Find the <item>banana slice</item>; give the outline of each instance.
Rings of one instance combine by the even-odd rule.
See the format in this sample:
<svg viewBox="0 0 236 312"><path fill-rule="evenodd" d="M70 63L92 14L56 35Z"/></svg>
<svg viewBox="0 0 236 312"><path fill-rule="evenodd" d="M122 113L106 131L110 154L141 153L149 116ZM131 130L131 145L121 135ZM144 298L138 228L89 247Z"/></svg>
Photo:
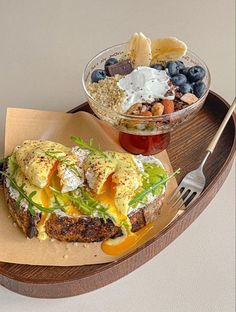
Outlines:
<svg viewBox="0 0 236 312"><path fill-rule="evenodd" d="M134 67L143 66L149 66L152 58L151 49L151 40L144 35L144 34L140 32L141 33L134 33L132 37L130 39L128 43L124 53L126 57L128 57L132 62L134 66Z"/></svg>
<svg viewBox="0 0 236 312"><path fill-rule="evenodd" d="M182 57L187 51L187 47L185 43L181 41L174 37L168 37L166 38L162 38L154 40L152 40L151 44L152 54L152 58L151 63L154 64L160 61L165 61L176 60Z"/></svg>

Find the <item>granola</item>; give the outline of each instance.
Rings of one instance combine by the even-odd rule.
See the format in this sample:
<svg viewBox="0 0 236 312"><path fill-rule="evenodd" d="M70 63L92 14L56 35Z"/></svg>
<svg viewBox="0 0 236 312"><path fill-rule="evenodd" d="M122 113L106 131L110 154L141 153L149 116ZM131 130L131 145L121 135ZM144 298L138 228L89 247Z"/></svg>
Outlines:
<svg viewBox="0 0 236 312"><path fill-rule="evenodd" d="M106 79L98 81L98 83L90 83L88 87L88 90L93 99L98 102L105 107L110 108L117 110L119 110L124 100L125 95L124 91L120 89L117 83L122 76L118 75L116 75L112 77L107 77Z"/></svg>

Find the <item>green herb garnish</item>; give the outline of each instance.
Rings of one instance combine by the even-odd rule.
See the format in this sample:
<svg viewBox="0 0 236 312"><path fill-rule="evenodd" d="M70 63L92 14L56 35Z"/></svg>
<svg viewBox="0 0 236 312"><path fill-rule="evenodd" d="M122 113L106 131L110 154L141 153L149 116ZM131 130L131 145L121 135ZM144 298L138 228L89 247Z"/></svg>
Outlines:
<svg viewBox="0 0 236 312"><path fill-rule="evenodd" d="M61 201L57 198L59 197L55 194L53 194L54 196L54 201L52 203L52 207L55 209L60 210L64 212L66 212L66 211L64 203L64 201L62 205ZM62 195L62 193L59 194Z"/></svg>
<svg viewBox="0 0 236 312"><path fill-rule="evenodd" d="M19 194L19 196L16 201L17 206L19 206L22 200L24 199L26 200L28 204L28 208L31 214L35 217L36 213L34 209L34 207L43 212L51 213L53 210L60 209L60 207L47 208L33 201L33 197L35 196L37 192L35 191L31 192L28 196L25 192L24 189L23 189L25 185L23 184L20 186L18 186L14 179L9 175L6 173L2 171L0 171L0 174L4 176L8 179L9 179L11 187L13 187Z"/></svg>
<svg viewBox="0 0 236 312"><path fill-rule="evenodd" d="M0 160L0 164L3 164L7 162L9 158L9 156L8 156L6 157L5 157L1 159Z"/></svg>
<svg viewBox="0 0 236 312"><path fill-rule="evenodd" d="M129 203L130 206L133 206L137 204L144 199L146 195L156 190L159 186L167 184L165 183L180 172L180 169L177 169L174 173L167 177L161 179L157 182L153 184L146 189L145 189L133 198Z"/></svg>
<svg viewBox="0 0 236 312"><path fill-rule="evenodd" d="M114 222L113 217L109 215L108 211L107 211L109 207L106 207L92 197L89 192L82 188L79 189L79 194L77 195L73 192L65 193L64 192L63 197L71 201L74 205L79 210L86 215L92 216L96 213L100 219L101 217L106 223L107 219L111 219ZM58 196L62 195L59 191L52 187L49 188L55 193L53 194Z"/></svg>
<svg viewBox="0 0 236 312"><path fill-rule="evenodd" d="M100 218L102 218L105 223L107 219L112 219L110 220L114 221L113 217L108 213L109 206L106 207L92 197L90 193L83 189L81 189L81 193L83 201L92 209L92 214L94 214L96 212Z"/></svg>
<svg viewBox="0 0 236 312"><path fill-rule="evenodd" d="M95 148L93 145L93 139L90 139L89 143L87 143L80 137L75 136L71 136L71 140L72 140L80 147L88 150L92 153L99 154L103 156L103 157L107 157L107 155L99 148Z"/></svg>

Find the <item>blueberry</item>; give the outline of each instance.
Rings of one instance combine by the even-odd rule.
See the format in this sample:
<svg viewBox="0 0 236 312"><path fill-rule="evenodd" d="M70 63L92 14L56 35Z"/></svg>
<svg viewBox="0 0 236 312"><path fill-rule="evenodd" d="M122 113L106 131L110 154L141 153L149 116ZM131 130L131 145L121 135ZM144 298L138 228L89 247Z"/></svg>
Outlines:
<svg viewBox="0 0 236 312"><path fill-rule="evenodd" d="M183 62L183 61L178 60L178 61L175 62L178 64L179 70L183 69L185 66Z"/></svg>
<svg viewBox="0 0 236 312"><path fill-rule="evenodd" d="M179 87L179 91L184 94L187 93L192 93L193 89L192 85L188 83L185 83L180 86Z"/></svg>
<svg viewBox="0 0 236 312"><path fill-rule="evenodd" d="M179 64L177 62L173 61L169 61L168 63L167 61L166 67L168 70L169 75L172 76L173 76L179 73Z"/></svg>
<svg viewBox="0 0 236 312"><path fill-rule="evenodd" d="M105 63L105 67L108 66L113 65L119 62L118 61L116 58L109 58Z"/></svg>
<svg viewBox="0 0 236 312"><path fill-rule="evenodd" d="M180 69L179 72L180 73L185 75L186 76L189 69L189 67L184 67Z"/></svg>
<svg viewBox="0 0 236 312"><path fill-rule="evenodd" d="M193 89L193 91L195 95L199 98L204 94L206 87L204 82L202 81L198 81L194 84Z"/></svg>
<svg viewBox="0 0 236 312"><path fill-rule="evenodd" d="M191 85L194 90L194 88L195 82L190 82Z"/></svg>
<svg viewBox="0 0 236 312"><path fill-rule="evenodd" d="M91 75L91 78L92 82L99 82L97 81L102 80L106 78L106 74L105 70L99 69L97 69L93 71Z"/></svg>
<svg viewBox="0 0 236 312"><path fill-rule="evenodd" d="M161 64L154 64L149 67L156 69L157 70L164 70L164 66Z"/></svg>
<svg viewBox="0 0 236 312"><path fill-rule="evenodd" d="M185 84L187 81L187 79L185 75L181 74L177 74L177 75L172 76L171 81L172 81L174 85L179 86Z"/></svg>
<svg viewBox="0 0 236 312"><path fill-rule="evenodd" d="M187 77L190 82L195 82L201 80L205 77L206 72L205 72L204 68L203 68L200 66L192 66L194 67L190 67L187 74Z"/></svg>

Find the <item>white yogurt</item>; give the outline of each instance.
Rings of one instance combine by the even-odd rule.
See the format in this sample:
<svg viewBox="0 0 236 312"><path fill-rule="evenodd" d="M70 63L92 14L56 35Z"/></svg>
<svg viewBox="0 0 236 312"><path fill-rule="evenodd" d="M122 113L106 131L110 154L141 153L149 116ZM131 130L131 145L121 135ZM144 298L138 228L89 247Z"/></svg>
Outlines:
<svg viewBox="0 0 236 312"><path fill-rule="evenodd" d="M151 103L157 99L168 99L173 100L175 96L174 94L169 96L165 96L166 92L171 89L168 84L169 78L165 70L158 70L148 67L142 66L136 68L129 74L124 77L118 81L118 85L121 89L125 91L125 97L123 105L123 110L126 111L135 103L144 103L142 102Z"/></svg>

